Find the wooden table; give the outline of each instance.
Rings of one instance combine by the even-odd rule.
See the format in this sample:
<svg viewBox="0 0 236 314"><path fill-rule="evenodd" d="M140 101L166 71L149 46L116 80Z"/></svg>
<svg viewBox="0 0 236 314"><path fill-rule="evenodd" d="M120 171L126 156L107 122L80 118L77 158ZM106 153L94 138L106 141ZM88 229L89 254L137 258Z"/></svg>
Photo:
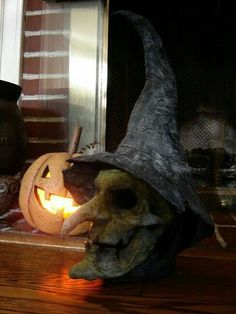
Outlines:
<svg viewBox="0 0 236 314"><path fill-rule="evenodd" d="M106 283L100 280L91 282L83 280L73 280L68 278L68 271L69 267L80 261L84 253L83 240L36 235L23 236L16 233L11 235L0 233L0 313L58 314L77 313L87 314L94 313L177 313L213 313L232 314L236 313L236 252L233 248L226 250L222 248L196 247L186 251L178 257L176 273L169 278L154 282L122 283L118 284Z"/></svg>

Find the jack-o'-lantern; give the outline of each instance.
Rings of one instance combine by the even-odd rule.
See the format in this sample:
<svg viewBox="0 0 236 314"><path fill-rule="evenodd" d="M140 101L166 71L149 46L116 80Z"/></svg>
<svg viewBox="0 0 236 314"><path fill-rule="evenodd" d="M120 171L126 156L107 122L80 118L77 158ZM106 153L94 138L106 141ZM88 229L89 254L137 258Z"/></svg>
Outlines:
<svg viewBox="0 0 236 314"><path fill-rule="evenodd" d="M66 152L60 153L47 153L36 159L28 169L22 179L19 198L20 207L25 218L28 223L35 228L46 233L53 234L59 234L65 218L66 218L79 209L79 205L74 202L72 197L68 190L65 188L63 178L62 171L70 165L67 161L71 156L71 154ZM88 229L89 225L87 224L78 230L74 230L71 234L85 233Z"/></svg>

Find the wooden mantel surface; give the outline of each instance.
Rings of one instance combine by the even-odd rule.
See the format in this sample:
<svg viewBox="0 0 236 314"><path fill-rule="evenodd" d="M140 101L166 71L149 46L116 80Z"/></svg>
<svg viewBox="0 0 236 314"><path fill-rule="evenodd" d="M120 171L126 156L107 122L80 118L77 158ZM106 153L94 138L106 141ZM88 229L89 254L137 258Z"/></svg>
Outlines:
<svg viewBox="0 0 236 314"><path fill-rule="evenodd" d="M83 280L73 280L68 278L68 270L71 266L80 261L83 256L83 249L81 244L68 246L64 240L62 244L52 246L47 242L40 246L37 242L33 243L27 239L23 243L16 237L12 242L0 237L0 314L10 313L49 314L71 314L110 313L159 313L163 314L182 313L212 313L232 314L236 313L236 251L232 249L225 250L221 248L197 247L186 251L178 257L176 273L167 279L152 282L124 283L116 284L108 283L98 280L91 282Z"/></svg>

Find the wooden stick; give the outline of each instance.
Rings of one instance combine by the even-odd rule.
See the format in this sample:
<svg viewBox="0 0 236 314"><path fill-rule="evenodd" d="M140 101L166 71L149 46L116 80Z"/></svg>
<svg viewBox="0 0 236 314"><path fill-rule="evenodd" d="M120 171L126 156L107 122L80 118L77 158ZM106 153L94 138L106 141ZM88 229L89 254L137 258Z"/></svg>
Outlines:
<svg viewBox="0 0 236 314"><path fill-rule="evenodd" d="M72 138L69 145L68 151L71 155L77 152L78 147L80 140L82 131L82 127L78 124L77 124L74 130Z"/></svg>

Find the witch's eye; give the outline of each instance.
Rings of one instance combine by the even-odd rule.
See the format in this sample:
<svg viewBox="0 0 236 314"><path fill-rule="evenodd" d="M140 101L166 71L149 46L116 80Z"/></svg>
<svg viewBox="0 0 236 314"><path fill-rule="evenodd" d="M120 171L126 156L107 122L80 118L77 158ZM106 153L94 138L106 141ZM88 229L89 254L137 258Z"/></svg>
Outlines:
<svg viewBox="0 0 236 314"><path fill-rule="evenodd" d="M50 178L51 177L48 165L44 170L42 174L42 178Z"/></svg>
<svg viewBox="0 0 236 314"><path fill-rule="evenodd" d="M135 207L138 201L136 193L131 189L120 189L118 190L114 190L112 191L112 195L111 206L116 209L131 209Z"/></svg>
<svg viewBox="0 0 236 314"><path fill-rule="evenodd" d="M5 193L8 189L8 187L6 183L2 181L0 181L0 193Z"/></svg>

